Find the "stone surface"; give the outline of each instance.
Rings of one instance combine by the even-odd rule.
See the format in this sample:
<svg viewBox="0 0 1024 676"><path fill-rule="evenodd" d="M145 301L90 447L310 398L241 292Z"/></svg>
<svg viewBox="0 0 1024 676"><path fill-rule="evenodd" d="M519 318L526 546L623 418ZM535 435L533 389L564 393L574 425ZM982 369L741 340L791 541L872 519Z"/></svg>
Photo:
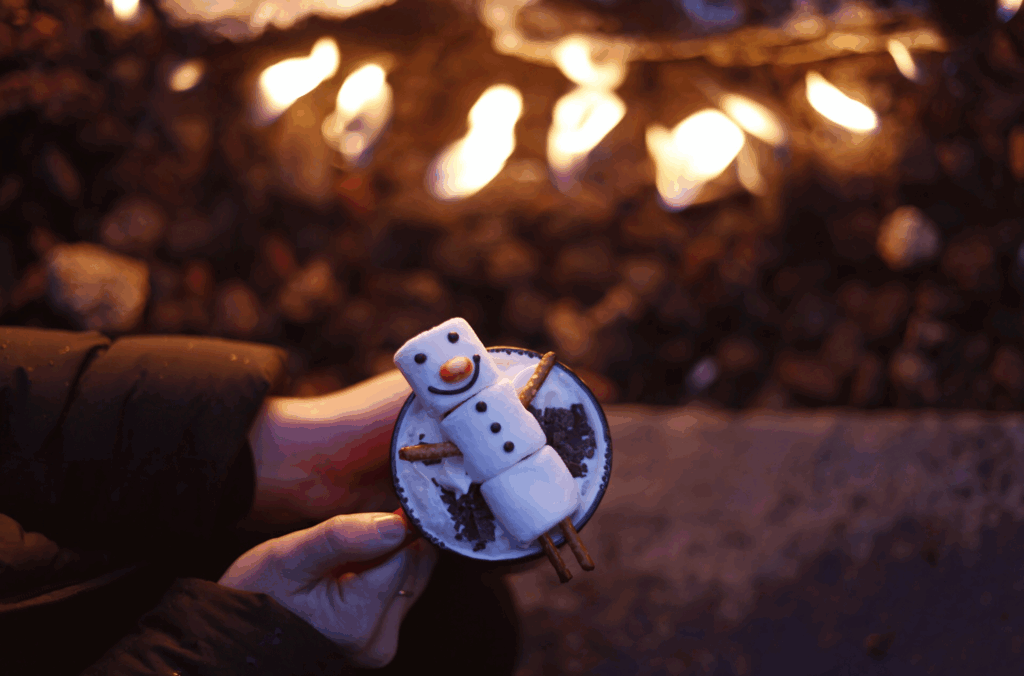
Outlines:
<svg viewBox="0 0 1024 676"><path fill-rule="evenodd" d="M116 254L96 245L85 243L55 245L48 253L48 293L51 306L70 317L82 329L119 332L129 331L137 325L142 316L150 290L148 268L143 261Z"/></svg>
<svg viewBox="0 0 1024 676"><path fill-rule="evenodd" d="M972 414L779 413L760 410L736 415L705 408L662 409L623 405L606 407L615 452L610 486L597 512L581 533L598 567L585 574L562 549L575 579L562 586L546 559L519 567L506 578L513 588L524 631L520 676L554 673L625 674L910 674L1017 673L1024 662L1024 581L1021 574L1024 532L1019 526L1024 510L1024 416Z"/></svg>

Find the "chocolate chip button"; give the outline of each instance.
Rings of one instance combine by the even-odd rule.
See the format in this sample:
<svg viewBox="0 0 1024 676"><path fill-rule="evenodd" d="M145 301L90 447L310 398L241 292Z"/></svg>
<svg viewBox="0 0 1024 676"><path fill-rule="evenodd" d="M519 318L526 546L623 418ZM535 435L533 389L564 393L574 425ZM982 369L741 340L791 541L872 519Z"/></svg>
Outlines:
<svg viewBox="0 0 1024 676"><path fill-rule="evenodd" d="M459 340L459 336L458 333L453 331L449 333L447 337L448 339L451 343L455 343Z"/></svg>
<svg viewBox="0 0 1024 676"><path fill-rule="evenodd" d="M419 353L415 355L414 360L417 364L421 364L425 362L426 360L426 355L422 353Z"/></svg>
<svg viewBox="0 0 1024 676"><path fill-rule="evenodd" d="M501 426L499 423L495 422L490 427L490 428L493 433L497 433L501 431Z"/></svg>
<svg viewBox="0 0 1024 676"><path fill-rule="evenodd" d="M510 441L506 441L508 442L505 442L503 448L505 452L510 453L514 450L514 443Z"/></svg>
<svg viewBox="0 0 1024 676"><path fill-rule="evenodd" d="M476 403L476 410L479 412L484 412L487 410L487 406L486 402L481 401Z"/></svg>

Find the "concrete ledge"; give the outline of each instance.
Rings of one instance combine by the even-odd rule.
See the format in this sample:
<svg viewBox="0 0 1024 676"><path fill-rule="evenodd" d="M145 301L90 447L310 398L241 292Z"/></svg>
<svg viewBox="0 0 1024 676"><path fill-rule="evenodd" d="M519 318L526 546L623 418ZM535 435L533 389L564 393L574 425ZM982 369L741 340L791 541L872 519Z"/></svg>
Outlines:
<svg viewBox="0 0 1024 676"><path fill-rule="evenodd" d="M999 533L998 542L1024 542L1016 527L1024 514L1024 416L964 413L758 412L738 414L698 408L670 409L612 405L606 409L613 436L614 454L611 484L599 510L582 532L598 570L584 574L568 556L575 580L562 586L546 561L508 576L524 620L524 653L520 674L566 673L714 673L852 673L889 673L898 659L902 666L890 673L963 673L914 643L911 627L846 636L837 630L839 616L854 621L865 609L865 597L886 608L887 598L868 592L896 576L925 597L900 603L906 613L927 614L934 598L967 594L976 606L985 592L947 585L927 593L936 576L987 565L982 534ZM998 563L1014 568L987 599L994 623L987 633L1006 641L988 650L991 659L1016 659L1017 673L1024 673L1024 617L1016 609L1024 606L1024 556L1003 555ZM774 662L739 639L766 613L789 619L801 613L778 613L778 601L791 595L805 596L804 623L810 642L791 657L821 653L806 669L782 655ZM967 614L966 609L948 609L952 632ZM995 609L994 594L1014 607L1008 619ZM974 673L1002 673L994 664L987 672L977 671L980 662L954 662ZM828 585L819 580L822 564L837 569ZM847 614L843 604L855 597L862 600ZM878 610L890 626L896 610Z"/></svg>

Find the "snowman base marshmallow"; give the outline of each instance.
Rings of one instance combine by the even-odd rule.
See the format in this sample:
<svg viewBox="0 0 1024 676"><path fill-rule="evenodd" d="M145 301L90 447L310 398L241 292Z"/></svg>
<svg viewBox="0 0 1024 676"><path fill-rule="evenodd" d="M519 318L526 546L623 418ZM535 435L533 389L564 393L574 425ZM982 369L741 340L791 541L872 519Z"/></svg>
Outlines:
<svg viewBox="0 0 1024 676"><path fill-rule="evenodd" d="M557 452L551 446L547 446L482 484L481 493L496 519L511 537L523 545L531 543L575 512L579 504L579 496L575 481Z"/></svg>

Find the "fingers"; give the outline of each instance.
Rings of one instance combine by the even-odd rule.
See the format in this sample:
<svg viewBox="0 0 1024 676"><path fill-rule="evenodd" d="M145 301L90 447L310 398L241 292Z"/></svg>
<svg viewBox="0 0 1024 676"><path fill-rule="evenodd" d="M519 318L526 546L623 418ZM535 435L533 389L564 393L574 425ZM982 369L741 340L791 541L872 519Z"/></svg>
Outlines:
<svg viewBox="0 0 1024 676"><path fill-rule="evenodd" d="M400 627L407 613L426 589L437 560L436 550L425 542L421 541L407 548L415 552L409 574L400 589L410 592L407 596L395 596L386 609L375 634L368 645L352 658L357 665L368 668L380 668L390 663L397 653Z"/></svg>
<svg viewBox="0 0 1024 676"><path fill-rule="evenodd" d="M343 576L331 587L331 595L326 602L326 607L335 609L336 640L353 652L361 651L373 638L385 610L395 598L416 565L414 553L406 548L376 567L357 575L349 573Z"/></svg>
<svg viewBox="0 0 1024 676"><path fill-rule="evenodd" d="M293 579L314 579L350 562L363 561L384 555L398 548L407 535L407 531L404 519L398 515L387 513L367 513L335 516L311 528L290 534L278 539L276 543L283 572Z"/></svg>

